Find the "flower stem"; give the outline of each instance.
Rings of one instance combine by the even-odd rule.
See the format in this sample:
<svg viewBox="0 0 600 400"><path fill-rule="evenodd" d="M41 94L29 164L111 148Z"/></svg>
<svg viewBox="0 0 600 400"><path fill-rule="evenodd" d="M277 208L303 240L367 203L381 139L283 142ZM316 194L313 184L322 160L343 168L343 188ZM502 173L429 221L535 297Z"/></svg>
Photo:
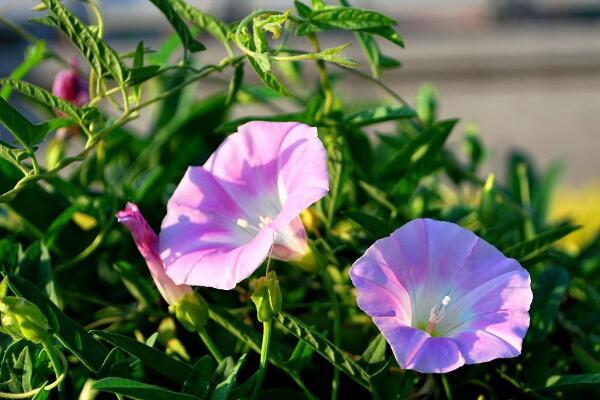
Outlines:
<svg viewBox="0 0 600 400"><path fill-rule="evenodd" d="M50 339L49 338L42 341L42 344L44 349L48 355L51 364L54 370L55 375L58 379L63 373L63 367L59 356ZM64 382L62 381L58 384L59 398L61 399L65 399Z"/></svg>
<svg viewBox="0 0 600 400"><path fill-rule="evenodd" d="M341 315L340 308L335 289L328 270L325 267L321 272L322 279L326 290L329 296L334 318L333 325L333 341L336 347L340 347L341 337ZM334 368L333 375L331 397L332 400L336 400L338 396L340 377L340 371L336 368Z"/></svg>
<svg viewBox="0 0 600 400"><path fill-rule="evenodd" d="M330 113L333 106L333 93L328 74L323 60L316 60L316 64L318 69L321 85L323 91L325 96L325 100L323 110L324 115L328 115ZM307 39L308 38L313 48L317 53L321 52L320 44L316 35L313 33L307 35Z"/></svg>
<svg viewBox="0 0 600 400"><path fill-rule="evenodd" d="M268 362L268 354L270 342L272 327L272 321L263 322L263 333L261 349L260 358L260 363L258 373L257 371L255 386L252 395L251 399L257 399L262 386Z"/></svg>
<svg viewBox="0 0 600 400"><path fill-rule="evenodd" d="M215 359L220 364L223 359L222 355L215 344L210 337L205 329L201 329L203 330L198 331L198 333L201 339L211 354Z"/></svg>

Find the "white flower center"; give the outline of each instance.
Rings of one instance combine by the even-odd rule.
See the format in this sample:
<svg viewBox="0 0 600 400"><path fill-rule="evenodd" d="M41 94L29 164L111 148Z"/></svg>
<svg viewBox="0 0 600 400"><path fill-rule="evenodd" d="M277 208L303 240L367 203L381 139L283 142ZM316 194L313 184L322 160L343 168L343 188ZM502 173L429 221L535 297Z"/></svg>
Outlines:
<svg viewBox="0 0 600 400"><path fill-rule="evenodd" d="M249 223L246 219L240 218L236 219L236 224L250 233L259 232L263 229L269 224L273 222L272 218L268 216L264 216L260 215L258 219L258 224L253 224Z"/></svg>
<svg viewBox="0 0 600 400"><path fill-rule="evenodd" d="M429 323L426 329L427 333L431 334L437 323L439 323L444 317L446 313L446 309L448 305L451 300L450 296L445 296L440 303L435 306L431 308L429 316Z"/></svg>

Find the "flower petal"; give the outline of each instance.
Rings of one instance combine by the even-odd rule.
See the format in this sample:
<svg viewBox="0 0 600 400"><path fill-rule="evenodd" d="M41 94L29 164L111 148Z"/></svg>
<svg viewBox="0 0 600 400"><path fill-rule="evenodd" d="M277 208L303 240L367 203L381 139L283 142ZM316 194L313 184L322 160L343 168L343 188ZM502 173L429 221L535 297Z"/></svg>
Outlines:
<svg viewBox="0 0 600 400"><path fill-rule="evenodd" d="M186 285L176 285L166 273L162 262L158 254L158 235L152 230L136 205L132 203L127 203L125 209L117 213L117 220L128 228L141 254L145 260L155 283L162 296L169 305L174 304L187 293L191 291L190 287Z"/></svg>
<svg viewBox="0 0 600 400"><path fill-rule="evenodd" d="M380 330L390 345L397 361L400 367L406 369L412 369L424 373L442 373L451 371L463 365L465 361L455 342L449 338L433 338L428 334L421 330L413 328L402 323L396 318L385 317L381 318L374 318L373 320Z"/></svg>

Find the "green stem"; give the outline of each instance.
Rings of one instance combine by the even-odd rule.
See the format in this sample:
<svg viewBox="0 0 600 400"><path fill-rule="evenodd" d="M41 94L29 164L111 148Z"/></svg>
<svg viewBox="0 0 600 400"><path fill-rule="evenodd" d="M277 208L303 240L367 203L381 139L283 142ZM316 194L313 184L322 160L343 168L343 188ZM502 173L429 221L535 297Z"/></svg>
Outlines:
<svg viewBox="0 0 600 400"><path fill-rule="evenodd" d="M198 331L198 333L201 339L211 354L215 359L217 363L221 363L223 359L222 355L215 344L210 337L205 329L201 329L203 330Z"/></svg>
<svg viewBox="0 0 600 400"><path fill-rule="evenodd" d="M54 370L57 381L63 373L63 367L59 356L50 339L49 338L42 341L42 344L44 349L48 355L51 364ZM65 397L64 382L60 381L59 385L58 383L59 398L64 399Z"/></svg>
<svg viewBox="0 0 600 400"><path fill-rule="evenodd" d="M321 86L325 96L325 100L323 110L324 115L326 116L330 113L333 106L333 93L326 68L324 60L316 60L316 64L318 69L320 80ZM313 33L307 35L307 39L308 38L313 48L317 53L321 52L320 45L317 36Z"/></svg>
<svg viewBox="0 0 600 400"><path fill-rule="evenodd" d="M271 335L272 327L272 321L263 322L263 333L261 349L260 358L260 363L258 373L257 371L255 386L252 395L251 399L257 399L262 386L268 362L268 354Z"/></svg>
<svg viewBox="0 0 600 400"><path fill-rule="evenodd" d="M341 312L336 292L328 270L325 268L321 273L323 282L331 302L334 320L333 323L333 341L336 347L340 348L341 336ZM334 367L333 374L331 397L332 400L336 400L338 396L340 377L340 370Z"/></svg>

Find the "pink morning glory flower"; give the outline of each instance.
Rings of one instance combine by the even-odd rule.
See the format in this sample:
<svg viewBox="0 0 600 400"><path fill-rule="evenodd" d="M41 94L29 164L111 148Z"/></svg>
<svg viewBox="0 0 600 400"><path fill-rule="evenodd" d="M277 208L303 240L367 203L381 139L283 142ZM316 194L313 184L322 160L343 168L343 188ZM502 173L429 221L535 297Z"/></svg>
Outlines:
<svg viewBox="0 0 600 400"><path fill-rule="evenodd" d="M168 274L176 283L230 289L254 272L268 256L272 248L272 258L299 263L310 254L306 233L299 216L300 212L324 196L328 191L327 155L315 128L295 122L270 122L254 121L243 125L225 140L202 167L190 167L169 201L160 234L160 254Z"/></svg>
<svg viewBox="0 0 600 400"><path fill-rule="evenodd" d="M390 345L400 367L426 373L442 373L451 371L465 364L483 363L498 358L514 357L520 355L523 338L529 326L529 309L532 299L529 274L516 260L505 257L500 251L471 232L455 224L427 219L416 219L406 224L387 237L376 241L352 267L349 274L357 290L357 301L360 308L370 316Z"/></svg>
<svg viewBox="0 0 600 400"><path fill-rule="evenodd" d="M174 305L188 293L192 292L191 286L185 285L176 285L171 278L168 277L158 253L158 245L159 239L155 232L152 230L136 205L132 203L127 203L126 207L116 215L119 222L126 226L129 230L135 242L138 249L145 260L155 284L162 296L169 305Z"/></svg>
<svg viewBox="0 0 600 400"><path fill-rule="evenodd" d="M56 96L64 99L72 103L77 106L81 106L89 102L89 95L87 82L80 77L76 69L77 64L75 60L71 60L71 69L59 71L55 77L52 89L52 93Z"/></svg>

